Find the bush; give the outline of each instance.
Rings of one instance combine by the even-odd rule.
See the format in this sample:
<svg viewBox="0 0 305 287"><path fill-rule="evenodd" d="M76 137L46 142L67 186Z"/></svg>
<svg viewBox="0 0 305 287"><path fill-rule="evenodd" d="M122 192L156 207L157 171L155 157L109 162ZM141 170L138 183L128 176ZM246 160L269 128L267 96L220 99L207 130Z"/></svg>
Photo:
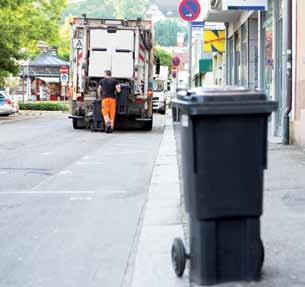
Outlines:
<svg viewBox="0 0 305 287"><path fill-rule="evenodd" d="M44 102L36 102L34 103L19 103L19 109L22 110L27 110L44 111L68 111L68 106L64 104L60 103Z"/></svg>

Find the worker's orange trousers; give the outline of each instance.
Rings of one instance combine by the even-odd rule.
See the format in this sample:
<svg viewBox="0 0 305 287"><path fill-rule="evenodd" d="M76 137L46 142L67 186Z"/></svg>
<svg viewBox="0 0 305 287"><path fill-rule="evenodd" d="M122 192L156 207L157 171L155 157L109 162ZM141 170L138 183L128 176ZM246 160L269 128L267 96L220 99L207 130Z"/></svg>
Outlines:
<svg viewBox="0 0 305 287"><path fill-rule="evenodd" d="M102 114L106 125L108 125L110 124L113 129L114 127L114 125L116 113L116 99L110 98L106 98L102 100Z"/></svg>

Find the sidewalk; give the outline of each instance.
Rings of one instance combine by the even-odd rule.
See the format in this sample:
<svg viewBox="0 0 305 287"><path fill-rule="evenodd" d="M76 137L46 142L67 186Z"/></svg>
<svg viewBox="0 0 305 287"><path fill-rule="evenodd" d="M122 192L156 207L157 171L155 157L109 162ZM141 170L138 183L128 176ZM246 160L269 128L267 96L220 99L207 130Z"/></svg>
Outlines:
<svg viewBox="0 0 305 287"><path fill-rule="evenodd" d="M231 287L253 286L258 287L298 287L305 286L305 211L305 151L295 146L284 146L272 143L269 147L269 168L265 175L265 182L264 215L262 219L262 237L264 242L266 254L265 263L263 269L263 278L261 282L253 283L236 283L224 284L220 286ZM183 208L183 202L181 198L178 165L180 161L179 140L179 126L176 126L177 150L173 126L170 119L168 119L159 155L155 167L149 192L147 205L135 261L135 267L131 287L158 287L162 286L171 287L193 286L188 281L188 269L182 280L177 278L172 270L170 254L172 241L176 237L182 237L188 248L188 225L183 223L187 221Z"/></svg>
<svg viewBox="0 0 305 287"><path fill-rule="evenodd" d="M18 121L22 121L31 119L44 117L48 117L52 115L61 114L65 114L65 112L59 111L29 111L24 110L20 111L19 112L19 113L14 114L7 117L0 117L0 125L2 124L18 122Z"/></svg>

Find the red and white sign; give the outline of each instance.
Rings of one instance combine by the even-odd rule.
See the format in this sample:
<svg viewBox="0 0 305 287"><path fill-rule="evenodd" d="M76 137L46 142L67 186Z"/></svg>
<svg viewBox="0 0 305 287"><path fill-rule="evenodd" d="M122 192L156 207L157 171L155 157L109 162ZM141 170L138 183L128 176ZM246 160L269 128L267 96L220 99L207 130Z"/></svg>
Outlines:
<svg viewBox="0 0 305 287"><path fill-rule="evenodd" d="M181 62L179 57L177 56L175 56L172 60L172 65L175 66L179 66Z"/></svg>
<svg viewBox="0 0 305 287"><path fill-rule="evenodd" d="M69 72L69 68L66 66L62 66L60 69L60 74L68 74Z"/></svg>
<svg viewBox="0 0 305 287"><path fill-rule="evenodd" d="M184 0L180 3L179 8L179 14L182 19L188 22L190 22L194 21L200 16L201 10L201 6L198 0Z"/></svg>
<svg viewBox="0 0 305 287"><path fill-rule="evenodd" d="M179 8L179 10L178 10L180 17L184 20L188 22L197 22L197 21L201 22L205 20L207 16L208 12L210 8L210 0L184 0L180 3Z"/></svg>

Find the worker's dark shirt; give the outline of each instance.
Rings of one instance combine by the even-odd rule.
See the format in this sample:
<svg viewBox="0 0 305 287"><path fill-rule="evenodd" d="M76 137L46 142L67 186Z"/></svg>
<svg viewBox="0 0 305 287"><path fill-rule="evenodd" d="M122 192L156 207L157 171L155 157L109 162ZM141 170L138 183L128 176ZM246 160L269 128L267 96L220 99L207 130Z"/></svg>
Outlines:
<svg viewBox="0 0 305 287"><path fill-rule="evenodd" d="M115 80L111 78L106 78L102 80L101 80L99 84L101 88L102 94L102 98L116 98L116 96L115 91L116 93L116 87L119 83Z"/></svg>

